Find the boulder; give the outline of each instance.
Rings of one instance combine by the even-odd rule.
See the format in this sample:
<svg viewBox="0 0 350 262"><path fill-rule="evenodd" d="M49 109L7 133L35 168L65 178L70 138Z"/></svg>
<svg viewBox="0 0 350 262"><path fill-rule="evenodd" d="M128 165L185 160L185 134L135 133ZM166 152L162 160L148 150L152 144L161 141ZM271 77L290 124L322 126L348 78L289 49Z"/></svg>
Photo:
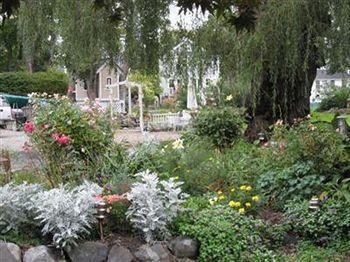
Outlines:
<svg viewBox="0 0 350 262"><path fill-rule="evenodd" d="M54 262L59 261L59 257L57 253L53 250L46 246L42 245L40 246L39 246L31 248L25 252L23 259L23 262Z"/></svg>
<svg viewBox="0 0 350 262"><path fill-rule="evenodd" d="M108 262L130 262L134 261L134 257L130 251L126 248L117 244L113 246L109 252L108 258Z"/></svg>
<svg viewBox="0 0 350 262"><path fill-rule="evenodd" d="M10 243L0 242L0 261L3 262L21 262L21 249L16 245L12 243Z"/></svg>
<svg viewBox="0 0 350 262"><path fill-rule="evenodd" d="M68 255L72 262L103 262L107 260L108 252L108 248L105 244L98 242L85 242L81 244L72 248L71 250L67 251Z"/></svg>
<svg viewBox="0 0 350 262"><path fill-rule="evenodd" d="M134 254L135 257L139 260L143 262L169 262L174 261L174 260L168 249L164 244L160 243L155 243L155 244L151 246L146 244L141 246Z"/></svg>
<svg viewBox="0 0 350 262"><path fill-rule="evenodd" d="M175 238L169 242L169 248L173 254L174 255L178 258L189 258L194 259L198 257L199 251L199 242L196 240L188 237L182 236L180 236Z"/></svg>

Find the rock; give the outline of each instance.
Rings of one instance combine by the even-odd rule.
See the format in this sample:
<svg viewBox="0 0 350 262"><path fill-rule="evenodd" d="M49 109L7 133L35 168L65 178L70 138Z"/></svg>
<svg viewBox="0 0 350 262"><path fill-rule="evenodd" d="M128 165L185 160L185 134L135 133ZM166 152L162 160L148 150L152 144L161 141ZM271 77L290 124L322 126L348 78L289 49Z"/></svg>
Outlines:
<svg viewBox="0 0 350 262"><path fill-rule="evenodd" d="M138 259L143 262L169 262L174 261L174 260L166 246L160 243L157 243L151 246L147 245L142 245L134 254L134 256Z"/></svg>
<svg viewBox="0 0 350 262"><path fill-rule="evenodd" d="M188 237L182 236L180 236L175 238L169 242L169 248L174 255L178 258L189 258L194 259L198 257L199 251L199 242L196 240Z"/></svg>
<svg viewBox="0 0 350 262"><path fill-rule="evenodd" d="M47 246L42 245L40 246L39 246L31 248L25 252L23 259L23 262L54 262L59 261L59 257L55 252L55 251L47 247Z"/></svg>
<svg viewBox="0 0 350 262"><path fill-rule="evenodd" d="M134 257L128 249L122 246L116 244L116 245L113 246L109 252L108 258L108 262L132 262L134 259Z"/></svg>
<svg viewBox="0 0 350 262"><path fill-rule="evenodd" d="M108 252L108 247L102 243L96 242L86 242L74 247L69 251L67 253L72 262L102 262L107 260Z"/></svg>
<svg viewBox="0 0 350 262"><path fill-rule="evenodd" d="M2 242L0 244L0 261L3 262L21 262L21 249L16 245L12 243L8 243Z"/></svg>

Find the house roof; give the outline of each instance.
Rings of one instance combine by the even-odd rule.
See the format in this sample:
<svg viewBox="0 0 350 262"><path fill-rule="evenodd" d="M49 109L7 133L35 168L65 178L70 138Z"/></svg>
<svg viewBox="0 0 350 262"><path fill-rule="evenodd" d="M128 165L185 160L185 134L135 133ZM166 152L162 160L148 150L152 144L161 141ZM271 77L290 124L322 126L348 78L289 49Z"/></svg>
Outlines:
<svg viewBox="0 0 350 262"><path fill-rule="evenodd" d="M322 69L318 69L317 72L316 79L327 79L331 80L338 79L350 79L350 74L347 72L342 72L344 73L338 72L333 74L329 74L327 71L327 70Z"/></svg>

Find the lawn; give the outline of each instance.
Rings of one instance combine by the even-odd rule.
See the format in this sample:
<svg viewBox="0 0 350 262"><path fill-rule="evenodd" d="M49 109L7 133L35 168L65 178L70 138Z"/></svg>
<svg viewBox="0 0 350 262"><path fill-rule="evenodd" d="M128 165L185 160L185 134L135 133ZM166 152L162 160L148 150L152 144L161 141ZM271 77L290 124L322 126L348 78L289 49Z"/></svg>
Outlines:
<svg viewBox="0 0 350 262"><path fill-rule="evenodd" d="M313 111L311 115L312 115L312 122L319 122L321 121L326 122L330 122L332 121L334 117L334 113L325 112L321 112ZM350 124L350 116L349 114L345 115L347 116L346 120L349 126Z"/></svg>

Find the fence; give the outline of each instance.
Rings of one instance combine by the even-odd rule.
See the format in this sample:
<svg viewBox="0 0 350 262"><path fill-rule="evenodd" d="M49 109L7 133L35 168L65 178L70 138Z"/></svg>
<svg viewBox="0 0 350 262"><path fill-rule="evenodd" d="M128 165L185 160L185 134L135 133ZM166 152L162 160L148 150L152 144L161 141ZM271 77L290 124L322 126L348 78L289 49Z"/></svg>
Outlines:
<svg viewBox="0 0 350 262"><path fill-rule="evenodd" d="M181 115L180 113L150 113L150 117L148 123L148 128L151 129L155 130L174 129L181 129L185 127L189 124L191 117L185 114Z"/></svg>

